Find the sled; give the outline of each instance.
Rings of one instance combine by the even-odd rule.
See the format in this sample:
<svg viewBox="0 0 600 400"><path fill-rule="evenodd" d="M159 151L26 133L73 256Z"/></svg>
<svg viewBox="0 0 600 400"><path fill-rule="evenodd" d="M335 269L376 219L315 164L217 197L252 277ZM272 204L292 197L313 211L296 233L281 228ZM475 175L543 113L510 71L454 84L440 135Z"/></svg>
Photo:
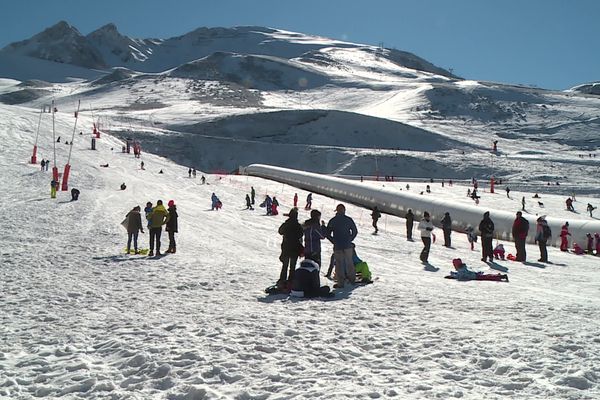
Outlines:
<svg viewBox="0 0 600 400"><path fill-rule="evenodd" d="M509 282L508 277L508 275L504 274L479 274L475 279L467 280L463 280L466 281L470 281L474 280L481 281L500 281ZM457 279L453 276L449 275L444 277L446 279Z"/></svg>

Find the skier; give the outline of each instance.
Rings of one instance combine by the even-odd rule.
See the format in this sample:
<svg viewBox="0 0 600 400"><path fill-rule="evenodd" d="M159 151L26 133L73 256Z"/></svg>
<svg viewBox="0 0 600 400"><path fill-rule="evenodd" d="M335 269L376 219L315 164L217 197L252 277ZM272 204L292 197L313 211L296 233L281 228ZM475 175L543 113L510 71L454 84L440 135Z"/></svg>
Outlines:
<svg viewBox="0 0 600 400"><path fill-rule="evenodd" d="M160 247L161 243L160 241L162 230L162 225L164 225L168 222L169 214L165 208L163 204L162 200L158 200L156 205L149 214L148 218L150 226L150 247L149 256L154 256L154 246L156 242L156 256L161 256Z"/></svg>
<svg viewBox="0 0 600 400"><path fill-rule="evenodd" d="M70 201L77 201L79 196L80 192L78 189L74 188L72 188L71 191L72 200Z"/></svg>
<svg viewBox="0 0 600 400"><path fill-rule="evenodd" d="M134 254L139 254L138 247L138 236L139 232L144 233L140 212L142 207L136 206L126 215L127 223L127 231L128 235L127 248L127 254L130 254L131 248L131 243L133 238L134 250Z"/></svg>
<svg viewBox="0 0 600 400"><path fill-rule="evenodd" d="M251 204L254 205L255 203L255 190L253 186L251 188Z"/></svg>
<svg viewBox="0 0 600 400"><path fill-rule="evenodd" d="M568 251L569 244L568 243L568 237L566 236L571 236L571 235L568 229L569 227L569 223L565 221L565 224L561 227L561 231L560 235L561 239L560 250L563 251Z"/></svg>
<svg viewBox="0 0 600 400"><path fill-rule="evenodd" d="M451 247L451 236L452 228L451 230L452 224L452 220L450 216L449 212L445 212L444 216L440 222L441 222L444 235L444 246L447 247Z"/></svg>
<svg viewBox="0 0 600 400"><path fill-rule="evenodd" d="M381 218L381 214L377 206L375 206L371 214L372 220L372 225L375 229L375 232L373 233L377 234L378 232L377 221Z"/></svg>
<svg viewBox="0 0 600 400"><path fill-rule="evenodd" d="M567 197L566 204L567 210L570 211L575 212L575 210L572 203L573 203L573 200L569 197L568 199Z"/></svg>
<svg viewBox="0 0 600 400"><path fill-rule="evenodd" d="M592 217L593 219L593 210L594 210L598 207L595 207L589 203L587 205L587 210L589 213L591 218Z"/></svg>
<svg viewBox="0 0 600 400"><path fill-rule="evenodd" d="M355 271L352 259L352 242L356 237L358 232L355 222L349 216L345 215L346 208L343 204L336 205L336 215L327 223L327 237L334 245L335 269L336 283L333 288L343 288L347 279L353 285L355 280Z"/></svg>
<svg viewBox="0 0 600 400"><path fill-rule="evenodd" d="M468 241L470 244L471 251L475 250L474 249L474 243L477 242L477 235L475 232L474 228L470 225L468 227L467 225L466 232Z"/></svg>
<svg viewBox="0 0 600 400"><path fill-rule="evenodd" d="M310 214L310 219L307 219L302 226L304 235L304 252L305 256L316 262L321 267L321 241L327 236L327 229L322 220L321 222L321 212L317 210L312 210Z"/></svg>
<svg viewBox="0 0 600 400"><path fill-rule="evenodd" d="M306 204L305 208L306 210L310 210L312 206L312 193L309 193L307 196L306 200Z"/></svg>
<svg viewBox="0 0 600 400"><path fill-rule="evenodd" d="M538 245L540 250L540 259L537 261L547 263L548 261L547 246L547 242L551 237L551 230L546 221L542 216L537 219L535 241Z"/></svg>
<svg viewBox="0 0 600 400"><path fill-rule="evenodd" d="M293 209L288 213L288 219L278 228L278 233L283 236L280 259L282 263L279 279L277 285L281 288L290 288L294 275L297 260L301 253L303 247L301 241L304 234L302 227L298 221L298 214L297 210Z"/></svg>
<svg viewBox="0 0 600 400"><path fill-rule="evenodd" d="M526 250L525 243L529 228L529 222L522 216L522 212L518 211L512 227L512 234L515 241L516 251L517 252L515 261L526 262Z"/></svg>
<svg viewBox="0 0 600 400"><path fill-rule="evenodd" d="M191 178L192 174L192 170L190 167L188 170L188 177Z"/></svg>
<svg viewBox="0 0 600 400"><path fill-rule="evenodd" d="M254 210L252 206L251 200L249 195L247 193L245 198L246 202L246 209L249 210Z"/></svg>
<svg viewBox="0 0 600 400"><path fill-rule="evenodd" d="M293 205L296 209L297 206L298 200L298 195L299 194L295 193L293 199Z"/></svg>
<svg viewBox="0 0 600 400"><path fill-rule="evenodd" d="M167 220L165 229L168 233L169 239L169 246L166 252L174 254L176 253L176 246L175 235L178 231L178 214L176 210L176 206L173 200L168 201L168 212L169 216Z"/></svg>
<svg viewBox="0 0 600 400"><path fill-rule="evenodd" d="M420 222L417 228L421 233L421 238L424 246L420 255L420 259L425 265L428 261L428 259L431 243L431 234L434 228L432 223L430 219L430 215L426 210L423 214L423 218Z"/></svg>
<svg viewBox="0 0 600 400"><path fill-rule="evenodd" d="M483 214L483 218L479 225L479 230L481 234L482 256L481 261L485 262L489 260L491 263L493 260L493 248L492 244L494 231L495 227L493 221L491 220L489 211L487 211Z"/></svg>
<svg viewBox="0 0 600 400"><path fill-rule="evenodd" d="M407 239L408 241L412 241L412 234L414 219L414 215L412 211L412 209L409 209L405 217L406 219L406 223Z"/></svg>

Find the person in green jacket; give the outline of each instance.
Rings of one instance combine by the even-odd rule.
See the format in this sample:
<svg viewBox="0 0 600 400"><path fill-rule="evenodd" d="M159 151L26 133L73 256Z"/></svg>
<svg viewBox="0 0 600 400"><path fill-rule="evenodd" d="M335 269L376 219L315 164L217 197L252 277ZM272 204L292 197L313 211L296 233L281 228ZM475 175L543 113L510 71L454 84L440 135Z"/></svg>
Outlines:
<svg viewBox="0 0 600 400"><path fill-rule="evenodd" d="M148 215L150 236L150 241L149 245L150 247L148 256L154 256L154 245L156 241L156 255L159 256L161 255L160 251L160 247L161 243L160 241L162 230L162 226L168 222L169 218L169 213L165 208L163 204L162 200L158 200L156 205Z"/></svg>

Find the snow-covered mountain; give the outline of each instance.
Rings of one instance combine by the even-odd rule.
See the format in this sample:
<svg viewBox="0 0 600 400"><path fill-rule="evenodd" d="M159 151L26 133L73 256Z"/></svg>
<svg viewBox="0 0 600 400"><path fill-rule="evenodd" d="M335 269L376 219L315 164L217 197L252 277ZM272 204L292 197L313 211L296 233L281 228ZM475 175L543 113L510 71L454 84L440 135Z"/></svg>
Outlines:
<svg viewBox="0 0 600 400"><path fill-rule="evenodd" d="M487 179L494 176L512 180L515 185L538 179L554 183L579 178L578 190L592 191L599 165L593 154L600 145L600 98L575 90L560 92L507 84L462 80L410 53L262 27L200 28L179 37L164 39L132 39L120 34L112 23L84 36L64 22L30 40L13 44L0 51L0 57L13 60L11 68L0 62L0 76L25 81L24 85L4 85L0 102L38 108L54 99L61 107L81 100L103 118L103 128L124 139L134 134L143 140L145 149L206 170L231 170L248 163L266 163L326 173L468 178L475 176ZM68 41L84 41L109 69L101 71L29 57L44 54L45 43L57 43L55 31L63 30ZM38 68L18 68L19 59L40 62ZM43 88L25 83L33 79L55 82ZM67 53L82 48L66 44L60 48ZM498 152L490 152L494 140L498 140ZM56 60L78 59L73 55Z"/></svg>

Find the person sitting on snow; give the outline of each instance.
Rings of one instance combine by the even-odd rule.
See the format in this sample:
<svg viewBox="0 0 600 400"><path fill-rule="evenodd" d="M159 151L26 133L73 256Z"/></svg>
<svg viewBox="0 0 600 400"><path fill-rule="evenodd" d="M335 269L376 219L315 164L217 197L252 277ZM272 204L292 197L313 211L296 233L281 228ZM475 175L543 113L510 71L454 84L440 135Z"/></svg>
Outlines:
<svg viewBox="0 0 600 400"><path fill-rule="evenodd" d="M312 255L308 255L300 264L293 275L290 295L294 297L314 298L315 297L327 297L330 292L329 286L321 286L319 276L319 266L316 261L312 259Z"/></svg>
<svg viewBox="0 0 600 400"><path fill-rule="evenodd" d="M355 245L353 242L353 252L352 256L355 269L357 277L357 279L359 275L362 283L366 283L371 281L372 276L367 263L361 260L356 253Z"/></svg>
<svg viewBox="0 0 600 400"><path fill-rule="evenodd" d="M579 244L574 242L573 245L573 252L578 255L583 255L585 253L583 249Z"/></svg>
<svg viewBox="0 0 600 400"><path fill-rule="evenodd" d="M504 245L500 243L494 248L493 252L494 258L497 259L505 260L505 250L503 246Z"/></svg>
<svg viewBox="0 0 600 400"><path fill-rule="evenodd" d="M120 186L121 191L122 190L125 190L126 188L126 184L124 183L123 182Z"/></svg>

